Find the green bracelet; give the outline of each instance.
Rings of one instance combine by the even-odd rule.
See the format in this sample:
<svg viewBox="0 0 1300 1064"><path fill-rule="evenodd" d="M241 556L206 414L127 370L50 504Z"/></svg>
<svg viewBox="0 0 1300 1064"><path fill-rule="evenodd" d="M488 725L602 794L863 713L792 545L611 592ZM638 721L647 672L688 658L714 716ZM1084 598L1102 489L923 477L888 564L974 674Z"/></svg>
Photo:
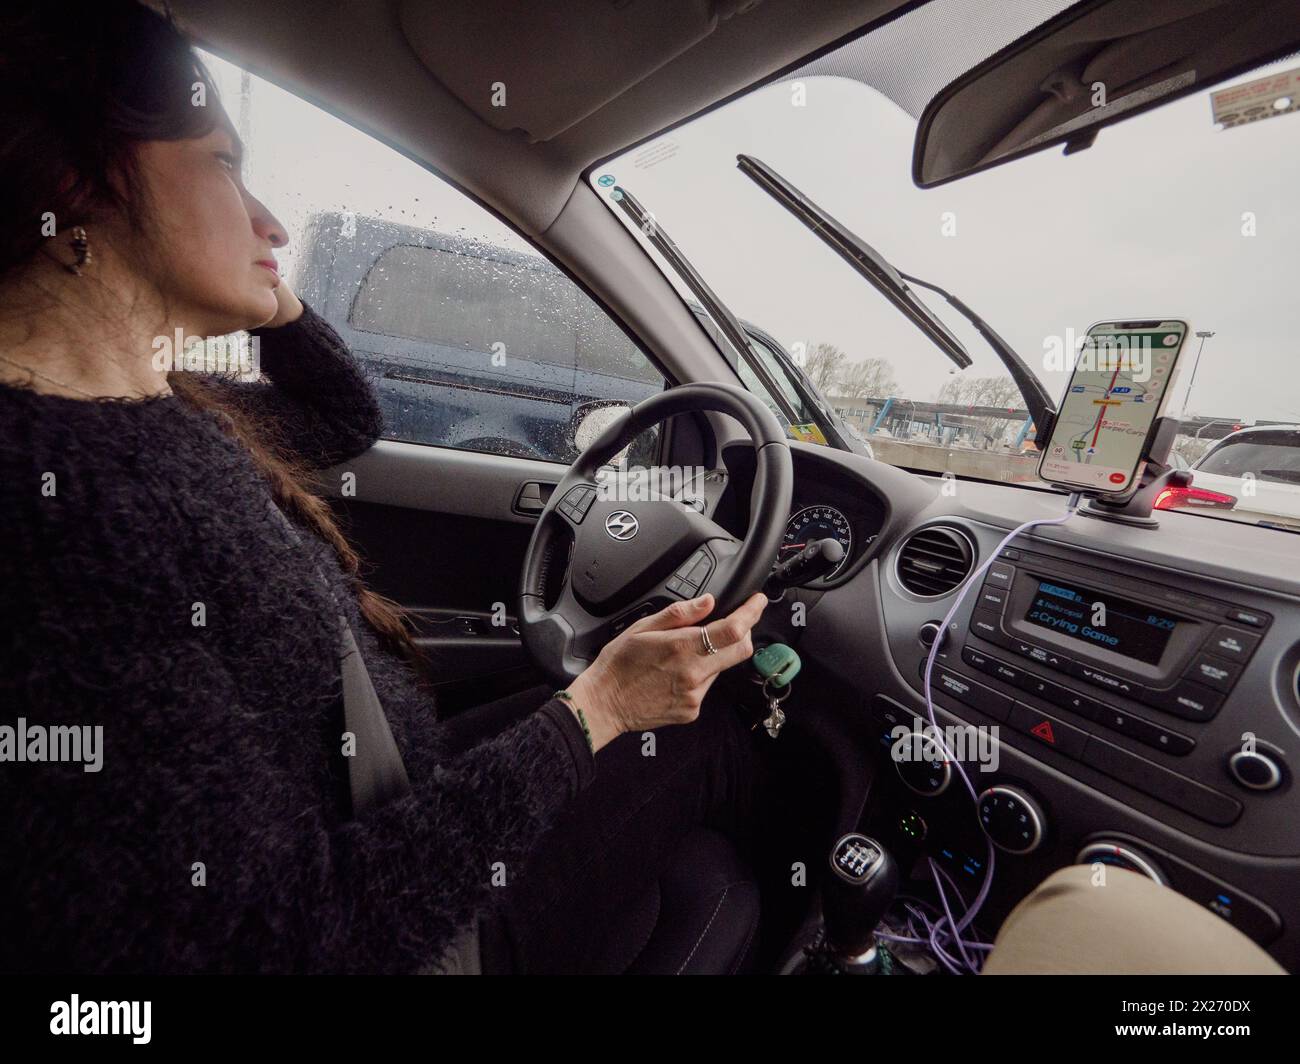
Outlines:
<svg viewBox="0 0 1300 1064"><path fill-rule="evenodd" d="M586 718L581 707L577 706L569 692L565 690L556 691L553 697L562 699L572 705L577 715L582 727L587 742L591 752L594 757L595 751L594 744Z"/></svg>

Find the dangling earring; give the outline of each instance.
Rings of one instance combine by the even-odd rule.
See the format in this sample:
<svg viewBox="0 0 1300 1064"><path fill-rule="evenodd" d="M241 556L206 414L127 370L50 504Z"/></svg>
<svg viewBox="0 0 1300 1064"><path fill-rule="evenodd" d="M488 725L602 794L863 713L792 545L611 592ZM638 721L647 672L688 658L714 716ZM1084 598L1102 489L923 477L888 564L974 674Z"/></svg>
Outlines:
<svg viewBox="0 0 1300 1064"><path fill-rule="evenodd" d="M72 230L72 237L70 243L76 257L76 261L66 267L75 275L81 275L81 267L91 262L92 258L85 229L81 226L75 226Z"/></svg>

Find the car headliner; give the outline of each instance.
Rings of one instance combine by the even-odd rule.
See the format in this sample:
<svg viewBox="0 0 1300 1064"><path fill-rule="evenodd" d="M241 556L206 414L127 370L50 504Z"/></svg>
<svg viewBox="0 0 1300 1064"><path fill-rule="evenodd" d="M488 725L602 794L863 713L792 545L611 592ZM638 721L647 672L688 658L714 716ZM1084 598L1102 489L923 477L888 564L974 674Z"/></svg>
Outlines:
<svg viewBox="0 0 1300 1064"><path fill-rule="evenodd" d="M533 236L543 234L566 204L587 166L751 86L870 23L919 5L912 0L846 0L815 4L790 0L657 0L653 5L571 0L562 5L526 5L504 0L335 0L170 0L176 20L200 45L331 111L449 178ZM492 85L504 82L510 107L491 108Z"/></svg>

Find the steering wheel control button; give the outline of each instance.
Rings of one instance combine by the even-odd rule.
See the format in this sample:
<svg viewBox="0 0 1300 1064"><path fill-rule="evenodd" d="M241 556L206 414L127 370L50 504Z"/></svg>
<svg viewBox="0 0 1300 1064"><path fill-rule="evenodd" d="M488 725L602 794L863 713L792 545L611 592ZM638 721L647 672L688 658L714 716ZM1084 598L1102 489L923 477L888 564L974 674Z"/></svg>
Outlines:
<svg viewBox="0 0 1300 1064"><path fill-rule="evenodd" d="M557 508L574 522L580 524L585 517L596 496L596 487L588 485L578 485L568 491L558 505Z"/></svg>
<svg viewBox="0 0 1300 1064"><path fill-rule="evenodd" d="M1206 644L1207 651L1221 658L1243 664L1250 656L1262 638L1259 634L1221 624L1215 631Z"/></svg>
<svg viewBox="0 0 1300 1064"><path fill-rule="evenodd" d="M1270 753L1256 749L1252 751L1237 750L1228 757L1228 771L1238 784L1250 790L1264 792L1274 790L1282 784L1284 775L1281 765Z"/></svg>
<svg viewBox="0 0 1300 1064"><path fill-rule="evenodd" d="M1100 840L1086 845L1080 850L1075 859L1075 864L1088 865L1099 863L1125 869L1144 876L1163 886L1167 886L1168 882L1156 863L1138 850L1120 842L1108 840Z"/></svg>
<svg viewBox="0 0 1300 1064"><path fill-rule="evenodd" d="M1015 788L999 785L987 789L979 796L978 811L981 827L997 847L1011 854L1027 854L1034 851L1042 844L1045 834L1046 818L1040 806L1032 798Z"/></svg>
<svg viewBox="0 0 1300 1064"><path fill-rule="evenodd" d="M1088 733L1058 718L1040 712L1022 702L1014 702L1008 723L1014 729L1032 737L1041 743L1073 759L1081 758L1088 738Z"/></svg>
<svg viewBox="0 0 1300 1064"><path fill-rule="evenodd" d="M699 548L677 569L673 577L666 584L669 590L688 598L697 596L713 571L713 559L704 548Z"/></svg>
<svg viewBox="0 0 1300 1064"><path fill-rule="evenodd" d="M613 635L617 635L635 622L656 612L658 607L651 601L624 615L610 625L610 630Z"/></svg>

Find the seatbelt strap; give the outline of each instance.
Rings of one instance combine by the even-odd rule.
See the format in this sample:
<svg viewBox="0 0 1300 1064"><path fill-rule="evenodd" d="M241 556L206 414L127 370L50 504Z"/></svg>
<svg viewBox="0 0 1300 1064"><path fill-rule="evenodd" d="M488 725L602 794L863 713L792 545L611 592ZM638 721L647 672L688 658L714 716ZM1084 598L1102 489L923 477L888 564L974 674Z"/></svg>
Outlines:
<svg viewBox="0 0 1300 1064"><path fill-rule="evenodd" d="M341 654L345 729L355 737L353 755L346 757L354 818L359 818L371 809L409 793L411 788L404 764L352 631L345 618L339 615L342 637Z"/></svg>
<svg viewBox="0 0 1300 1064"><path fill-rule="evenodd" d="M340 656L345 730L354 736L352 755L344 758L347 765L353 818L358 819L377 806L408 794L411 789L403 761L351 628L341 611L338 616L340 630ZM272 499L268 499L271 511L290 537L301 546L302 538L288 517ZM338 609L342 609L332 586L317 566L317 575Z"/></svg>

